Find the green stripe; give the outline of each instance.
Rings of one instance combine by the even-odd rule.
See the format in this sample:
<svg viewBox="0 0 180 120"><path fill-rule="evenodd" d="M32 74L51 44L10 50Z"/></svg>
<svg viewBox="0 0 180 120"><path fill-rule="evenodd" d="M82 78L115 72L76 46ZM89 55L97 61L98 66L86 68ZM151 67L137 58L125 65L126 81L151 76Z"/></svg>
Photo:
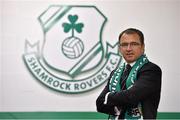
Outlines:
<svg viewBox="0 0 180 120"><path fill-rule="evenodd" d="M70 119L80 119L84 120L91 119L107 119L108 116L106 114L95 112L0 112L0 119L10 119L12 120L17 119L15 120L20 119L67 119L65 120ZM160 119L180 119L180 112L159 112L157 118Z"/></svg>
<svg viewBox="0 0 180 120"><path fill-rule="evenodd" d="M157 116L157 118L162 119L180 119L180 112L159 112Z"/></svg>

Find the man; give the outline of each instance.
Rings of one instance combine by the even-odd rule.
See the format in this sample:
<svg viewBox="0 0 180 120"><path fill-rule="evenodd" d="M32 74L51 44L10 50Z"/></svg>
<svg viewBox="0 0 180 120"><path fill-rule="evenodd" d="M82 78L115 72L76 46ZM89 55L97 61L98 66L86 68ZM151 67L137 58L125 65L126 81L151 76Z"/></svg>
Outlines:
<svg viewBox="0 0 180 120"><path fill-rule="evenodd" d="M159 105L161 88L161 79L162 73L160 67L153 63L149 61L144 53L145 47L144 41L144 37L143 33L139 30L133 28L129 28L122 32L119 36L119 49L125 61L125 63L118 67L118 68L111 72L108 82L104 89L99 96L96 101L97 111L104 113L109 114L109 119L156 119L158 106Z"/></svg>

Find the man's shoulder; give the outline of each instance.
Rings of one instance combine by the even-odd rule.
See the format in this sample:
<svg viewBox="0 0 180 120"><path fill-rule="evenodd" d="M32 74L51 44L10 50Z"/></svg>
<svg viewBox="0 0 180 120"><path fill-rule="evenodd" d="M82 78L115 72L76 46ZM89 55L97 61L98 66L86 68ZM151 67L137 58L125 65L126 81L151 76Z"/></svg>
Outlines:
<svg viewBox="0 0 180 120"><path fill-rule="evenodd" d="M141 70L141 71L144 70L154 70L161 71L161 70L160 66L152 62L149 62L145 64L144 65Z"/></svg>

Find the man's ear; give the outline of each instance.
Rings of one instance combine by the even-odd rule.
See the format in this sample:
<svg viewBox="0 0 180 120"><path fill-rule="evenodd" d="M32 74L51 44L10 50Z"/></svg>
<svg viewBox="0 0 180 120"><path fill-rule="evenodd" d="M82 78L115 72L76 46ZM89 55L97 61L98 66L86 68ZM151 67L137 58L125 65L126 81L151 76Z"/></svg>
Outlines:
<svg viewBox="0 0 180 120"><path fill-rule="evenodd" d="M143 44L142 46L143 54L145 51L145 44Z"/></svg>

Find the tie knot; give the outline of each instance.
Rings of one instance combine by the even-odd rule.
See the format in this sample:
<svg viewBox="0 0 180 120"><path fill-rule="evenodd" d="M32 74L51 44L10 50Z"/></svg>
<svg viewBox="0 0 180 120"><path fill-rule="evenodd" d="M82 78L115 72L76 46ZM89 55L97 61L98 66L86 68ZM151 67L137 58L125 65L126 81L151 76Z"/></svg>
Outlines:
<svg viewBox="0 0 180 120"><path fill-rule="evenodd" d="M128 64L126 66L126 71L130 71L131 70L131 66L132 65Z"/></svg>

